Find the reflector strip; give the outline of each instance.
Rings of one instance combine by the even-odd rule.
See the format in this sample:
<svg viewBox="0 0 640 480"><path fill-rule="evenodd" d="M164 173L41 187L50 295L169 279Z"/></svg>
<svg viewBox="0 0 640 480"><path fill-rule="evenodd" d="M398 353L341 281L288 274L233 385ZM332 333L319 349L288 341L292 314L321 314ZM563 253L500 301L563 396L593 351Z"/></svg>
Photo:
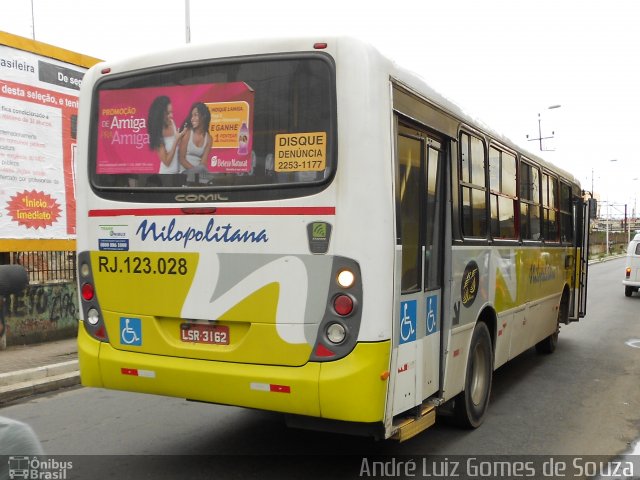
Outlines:
<svg viewBox="0 0 640 480"><path fill-rule="evenodd" d="M291 389L290 386L261 383L253 383L253 381L250 385L250 389L254 390L279 393L291 393Z"/></svg>
<svg viewBox="0 0 640 480"><path fill-rule="evenodd" d="M124 375L136 376L139 377L153 378L157 377L154 371L142 370L126 368L121 368L121 373Z"/></svg>
<svg viewBox="0 0 640 480"><path fill-rule="evenodd" d="M248 215L265 215L270 216L293 215L335 215L336 207L217 207L215 211L215 215L243 216ZM90 217L136 216L173 216L190 215L181 208L147 208L145 209L119 209L89 210L88 215Z"/></svg>

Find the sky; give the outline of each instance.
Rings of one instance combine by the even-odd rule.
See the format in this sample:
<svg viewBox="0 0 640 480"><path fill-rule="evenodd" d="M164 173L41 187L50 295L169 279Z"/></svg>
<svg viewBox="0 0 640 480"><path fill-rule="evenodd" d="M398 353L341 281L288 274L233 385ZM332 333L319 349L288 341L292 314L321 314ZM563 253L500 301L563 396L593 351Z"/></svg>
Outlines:
<svg viewBox="0 0 640 480"><path fill-rule="evenodd" d="M186 43L186 24L190 26L190 42L200 44L223 40L304 35L322 40L331 35L350 35L368 41L399 64L419 74L427 83L471 114L523 147L574 174L585 190L593 190L601 201L610 203L610 214L637 209L640 216L640 171L638 117L640 106L640 4L637 0L408 0L401 2L370 2L339 0L310 1L292 0L240 0L233 2L189 0L190 20L185 21L185 0L1 0L0 30L40 41L105 60L175 47ZM542 143L526 139L553 136Z"/></svg>

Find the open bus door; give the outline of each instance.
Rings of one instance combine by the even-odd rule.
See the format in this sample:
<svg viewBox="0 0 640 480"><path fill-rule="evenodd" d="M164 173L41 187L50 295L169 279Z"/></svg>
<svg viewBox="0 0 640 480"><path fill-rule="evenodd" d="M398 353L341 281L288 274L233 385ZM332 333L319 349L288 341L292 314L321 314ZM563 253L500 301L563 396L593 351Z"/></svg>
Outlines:
<svg viewBox="0 0 640 480"><path fill-rule="evenodd" d="M576 243L574 256L577 260L574 264L574 270L575 287L572 293L571 304L568 321L577 321L585 316L586 312L587 296L588 270L589 242L590 219L595 212L596 202L593 198L586 201L580 200L574 203L574 216L576 228Z"/></svg>

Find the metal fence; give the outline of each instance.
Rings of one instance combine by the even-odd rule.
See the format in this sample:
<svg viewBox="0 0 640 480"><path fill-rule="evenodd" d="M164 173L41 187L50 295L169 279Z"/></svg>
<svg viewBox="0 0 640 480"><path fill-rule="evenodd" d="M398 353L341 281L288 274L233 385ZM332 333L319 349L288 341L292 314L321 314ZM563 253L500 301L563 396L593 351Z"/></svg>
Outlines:
<svg viewBox="0 0 640 480"><path fill-rule="evenodd" d="M76 251L32 251L30 252L13 252L9 253L8 263L21 265L28 271L30 283L58 283L72 281L76 280Z"/></svg>

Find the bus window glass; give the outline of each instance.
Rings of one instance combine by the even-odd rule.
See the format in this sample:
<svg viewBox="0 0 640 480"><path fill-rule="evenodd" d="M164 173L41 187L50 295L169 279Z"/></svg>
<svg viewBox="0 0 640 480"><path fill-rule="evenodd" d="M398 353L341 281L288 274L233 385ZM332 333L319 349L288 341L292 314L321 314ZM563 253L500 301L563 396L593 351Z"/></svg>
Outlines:
<svg viewBox="0 0 640 480"><path fill-rule="evenodd" d="M549 180L549 176L545 174L542 174L542 204L546 207L550 206L549 205L548 188Z"/></svg>
<svg viewBox="0 0 640 480"><path fill-rule="evenodd" d="M486 159L483 141L478 138L462 133L460 137L461 141L461 162L462 166L460 179L461 184L462 208L461 214L463 235L471 237L486 237L487 229L486 193L485 189ZM469 169L470 179L466 178Z"/></svg>
<svg viewBox="0 0 640 480"><path fill-rule="evenodd" d="M507 197L495 195L491 195L491 233L494 238L512 239L516 237L515 224L515 217L514 200Z"/></svg>
<svg viewBox="0 0 640 480"><path fill-rule="evenodd" d="M398 136L398 153L399 167L398 190L400 211L399 216L399 227L402 252L401 290L405 292L416 291L420 286L421 271L420 267L421 259L420 236L420 170L422 150L422 142L416 139L403 136Z"/></svg>
<svg viewBox="0 0 640 480"><path fill-rule="evenodd" d="M557 180L549 175L543 173L542 178L542 203L544 212L543 223L543 234L545 240L554 242L558 240L559 232L557 222L558 224L557 206L556 202Z"/></svg>
<svg viewBox="0 0 640 480"><path fill-rule="evenodd" d="M106 79L98 83L93 110L97 121L93 122L91 162L92 184L98 193L116 188L144 192L145 198L191 187L199 190L262 191L263 198L271 198L270 188L287 184L301 186L319 185L329 178L334 164L335 110L333 65L321 55L307 55L282 59L167 67L164 71L144 72ZM296 195L287 192L280 189L279 195ZM261 195L253 193L253 199Z"/></svg>
<svg viewBox="0 0 640 480"><path fill-rule="evenodd" d="M531 196L530 198L533 202L538 203L540 202L540 176L539 169L535 167L530 167L530 188Z"/></svg>
<svg viewBox="0 0 640 480"><path fill-rule="evenodd" d="M472 166L471 183L483 187L485 186L485 156L484 145L482 141L475 137L471 137L471 154Z"/></svg>
<svg viewBox="0 0 640 480"><path fill-rule="evenodd" d="M440 257L441 243L439 239L442 233L441 224L441 211L439 199L441 195L440 188L441 183L440 176L440 151L430 147L428 148L427 169L427 190L426 213L426 240L425 267L426 289L434 289L440 287Z"/></svg>
<svg viewBox="0 0 640 480"><path fill-rule="evenodd" d="M469 161L469 135L462 133L460 139L461 166L461 180L468 183L471 183Z"/></svg>
<svg viewBox="0 0 640 480"><path fill-rule="evenodd" d="M514 197L517 195L516 178L516 160L515 156L501 151L501 192L507 195Z"/></svg>
<svg viewBox="0 0 640 480"><path fill-rule="evenodd" d="M520 173L520 186L521 218L520 227L522 239L529 240L540 240L541 236L541 227L540 220L541 216L540 209L540 186L539 188L540 174L539 169L525 162L521 162Z"/></svg>
<svg viewBox="0 0 640 480"><path fill-rule="evenodd" d="M463 232L465 236L476 237L486 237L486 205L485 192L482 190L462 187L463 199Z"/></svg>
<svg viewBox="0 0 640 480"><path fill-rule="evenodd" d="M490 188L493 191L500 191L500 179L501 175L500 156L500 151L492 147L489 150L489 166Z"/></svg>
<svg viewBox="0 0 640 480"><path fill-rule="evenodd" d="M573 243L573 237L572 204L571 193L571 187L568 185L561 182L560 185L560 226L561 230L560 234L562 243Z"/></svg>

